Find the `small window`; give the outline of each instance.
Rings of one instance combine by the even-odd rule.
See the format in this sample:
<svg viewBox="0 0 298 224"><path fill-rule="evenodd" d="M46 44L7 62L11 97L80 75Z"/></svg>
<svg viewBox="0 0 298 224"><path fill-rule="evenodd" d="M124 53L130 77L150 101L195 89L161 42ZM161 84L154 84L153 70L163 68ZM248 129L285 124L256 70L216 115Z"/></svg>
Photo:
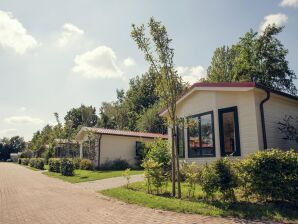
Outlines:
<svg viewBox="0 0 298 224"><path fill-rule="evenodd" d="M177 126L177 143L178 155L180 158L184 158L185 156L185 149L184 144L185 146L184 139L184 126Z"/></svg>
<svg viewBox="0 0 298 224"><path fill-rule="evenodd" d="M136 156L138 157L142 157L144 153L144 143L142 142L137 141L136 144Z"/></svg>
<svg viewBox="0 0 298 224"><path fill-rule="evenodd" d="M239 131L238 116L237 107L231 107L229 108L219 109L219 127L220 135L221 155L224 156L228 155L233 156L240 156L240 144Z"/></svg>
<svg viewBox="0 0 298 224"><path fill-rule="evenodd" d="M213 112L206 112L208 113L199 114L188 118L188 156L191 157L211 157L215 156L214 137L214 131Z"/></svg>

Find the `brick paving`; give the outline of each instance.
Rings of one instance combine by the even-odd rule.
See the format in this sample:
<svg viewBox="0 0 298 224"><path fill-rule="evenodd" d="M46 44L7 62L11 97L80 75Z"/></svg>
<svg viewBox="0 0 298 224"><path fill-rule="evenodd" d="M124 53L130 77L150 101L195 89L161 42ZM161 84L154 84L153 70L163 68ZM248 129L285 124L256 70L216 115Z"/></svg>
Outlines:
<svg viewBox="0 0 298 224"><path fill-rule="evenodd" d="M197 215L185 214L156 210L142 207L135 205L131 205L108 198L102 195L83 188L77 185L64 182L58 179L48 177L40 172L36 172L18 165L9 163L0 163L0 224L92 224L96 223L103 224L116 224L120 223L131 224L147 223L145 224L161 223L165 224L180 223L194 224L197 223L253 223L248 221L236 219L230 219L218 217L210 217Z"/></svg>

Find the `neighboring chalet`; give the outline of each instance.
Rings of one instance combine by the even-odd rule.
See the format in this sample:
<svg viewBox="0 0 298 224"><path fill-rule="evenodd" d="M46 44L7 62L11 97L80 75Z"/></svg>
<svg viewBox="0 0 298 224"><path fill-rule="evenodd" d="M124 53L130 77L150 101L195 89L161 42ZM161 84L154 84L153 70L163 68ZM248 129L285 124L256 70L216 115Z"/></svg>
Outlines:
<svg viewBox="0 0 298 224"><path fill-rule="evenodd" d="M135 132L122 130L118 130L98 128L83 127L77 135L76 139L79 143L80 147L80 158L86 158L91 159L96 166L99 166L109 161L120 159L126 160L131 166L135 166L137 161L136 160L136 156L138 156L138 147L141 142L152 141L157 138L167 139L167 135L153 133Z"/></svg>
<svg viewBox="0 0 298 224"><path fill-rule="evenodd" d="M244 82L240 83L196 83L186 92L180 97L176 103L177 107L177 116L180 118L186 118L188 127L177 127L177 144L180 157L189 161L195 161L201 163L209 162L227 155L238 157L244 157L251 153L264 149L275 148L279 148L285 150L292 148L298 150L298 143L294 141L285 140L280 132L278 128L278 122L289 115L295 118L298 116L298 97L281 92L269 89L252 82ZM168 116L167 110L163 110L160 115L165 117ZM169 142L171 142L171 129L169 129Z"/></svg>

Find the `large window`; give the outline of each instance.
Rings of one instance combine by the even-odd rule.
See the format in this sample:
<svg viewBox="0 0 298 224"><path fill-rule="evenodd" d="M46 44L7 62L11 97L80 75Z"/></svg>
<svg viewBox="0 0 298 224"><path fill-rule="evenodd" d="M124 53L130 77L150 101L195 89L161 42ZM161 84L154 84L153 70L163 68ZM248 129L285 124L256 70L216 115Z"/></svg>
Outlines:
<svg viewBox="0 0 298 224"><path fill-rule="evenodd" d="M209 112L205 113L192 116L188 118L188 156L191 157L206 157L215 156L214 137L214 129L213 116L213 112Z"/></svg>
<svg viewBox="0 0 298 224"><path fill-rule="evenodd" d="M229 108L219 109L219 127L220 135L221 155L224 156L228 155L235 156L240 156L240 142L239 133L238 116L237 107L231 107Z"/></svg>
<svg viewBox="0 0 298 224"><path fill-rule="evenodd" d="M178 126L177 129L177 144L178 154L180 158L184 158L185 156L185 149L184 144L185 146L184 137L184 126Z"/></svg>

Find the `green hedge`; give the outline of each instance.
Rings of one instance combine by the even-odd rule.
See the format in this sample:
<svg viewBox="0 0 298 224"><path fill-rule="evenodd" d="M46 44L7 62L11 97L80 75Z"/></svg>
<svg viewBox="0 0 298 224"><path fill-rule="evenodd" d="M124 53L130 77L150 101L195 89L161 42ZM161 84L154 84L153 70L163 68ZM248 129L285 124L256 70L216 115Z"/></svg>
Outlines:
<svg viewBox="0 0 298 224"><path fill-rule="evenodd" d="M61 174L65 176L73 176L74 174L74 170L75 168L73 160L65 158L61 160Z"/></svg>
<svg viewBox="0 0 298 224"><path fill-rule="evenodd" d="M44 159L40 158L31 158L29 161L29 166L37 169L43 170L44 168Z"/></svg>
<svg viewBox="0 0 298 224"><path fill-rule="evenodd" d="M49 166L49 171L52 172L60 173L61 168L60 170L61 164L61 159L57 158L51 158L51 160L50 158L48 162Z"/></svg>
<svg viewBox="0 0 298 224"><path fill-rule="evenodd" d="M31 159L27 158L22 158L21 160L21 164L24 165L28 166L27 165L29 164L29 160Z"/></svg>
<svg viewBox="0 0 298 224"><path fill-rule="evenodd" d="M76 169L80 169L80 165L81 159L79 158L73 158L72 160L74 164L75 168Z"/></svg>
<svg viewBox="0 0 298 224"><path fill-rule="evenodd" d="M284 152L284 151L273 149L272 150L260 151L253 154L241 162L242 169L239 173L240 177L243 178L242 183L247 190L247 195L253 195L257 196L262 200L279 200L298 201L298 153L292 150Z"/></svg>
<svg viewBox="0 0 298 224"><path fill-rule="evenodd" d="M94 166L91 160L88 159L84 159L80 161L80 169L85 170L93 170L94 168Z"/></svg>

